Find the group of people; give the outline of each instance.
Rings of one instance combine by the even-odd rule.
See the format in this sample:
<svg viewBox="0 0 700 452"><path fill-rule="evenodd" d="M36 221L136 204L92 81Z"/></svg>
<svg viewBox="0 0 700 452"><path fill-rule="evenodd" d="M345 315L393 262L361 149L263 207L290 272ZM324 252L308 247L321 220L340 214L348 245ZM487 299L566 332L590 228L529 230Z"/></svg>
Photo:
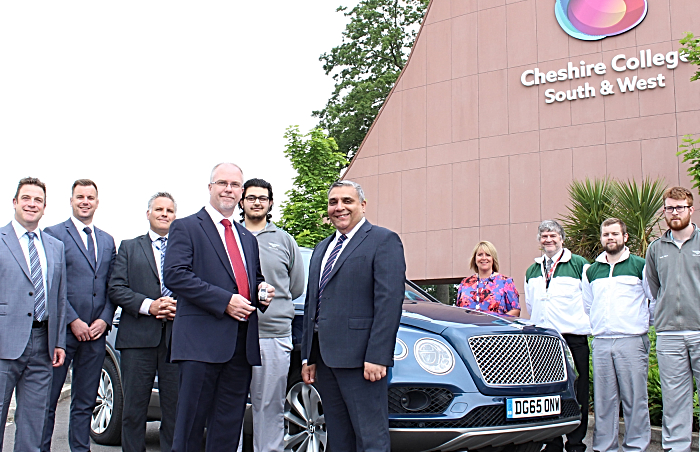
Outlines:
<svg viewBox="0 0 700 452"><path fill-rule="evenodd" d="M255 452L284 450L284 402L292 348L291 327L294 311L292 300L304 292L304 263L296 241L270 221L273 199L272 186L262 178L245 181L239 165L223 163L214 166L209 179L209 201L199 212L176 221L177 205L171 193L157 192L147 202L148 233L121 243L117 254L112 236L94 226L93 219L99 203L97 184L86 178L73 183L70 201L73 215L65 222L42 230L38 227L46 207L46 185L37 178L22 178L13 199L14 219L0 230L0 355L0 451L12 392L16 390L15 451L50 451L58 399L72 362L71 402L68 440L71 451L90 451L90 424L105 354L105 340L117 306L123 308L115 345L120 350L123 394L122 450L144 451L148 407L154 380L157 374L162 418L160 429L161 451L200 451L206 427L206 451L240 450L240 434L248 393L252 402ZM397 234L369 223L364 217L366 203L362 187L351 181L338 181L328 189L328 216L337 232L319 244L311 257L302 344L303 380L317 385L323 399L329 446L334 450L389 449L386 370L391 364L404 294L405 264L402 244ZM237 205L241 211L241 222L232 218Z"/></svg>
<svg viewBox="0 0 700 452"><path fill-rule="evenodd" d="M538 239L544 254L527 269L525 277L525 297L530 319L535 325L553 329L560 333L568 345L577 371L576 396L582 410L582 423L568 435L566 447L561 437L546 444L546 451L584 452L589 403L589 335L593 335L592 348L595 418L593 450L601 452L617 451L619 447L619 409L622 404L625 431L622 447L624 451L644 451L650 446L651 434L648 406L647 379L650 344L648 336L649 326L654 324L657 335L657 353L663 404L662 446L669 451L690 451L693 415L693 377L700 377L700 232L690 219L694 210L692 192L682 187L673 187L665 191L663 210L668 230L648 248L646 258L631 254L626 245L629 237L625 223L617 218L606 219L600 226L600 240L604 250L592 264L563 247L565 232L557 221L545 220L538 227ZM474 248L469 264L475 274L461 281L455 304L461 307L517 316L520 312L519 294L512 279L500 273L496 248L489 241L481 241Z"/></svg>

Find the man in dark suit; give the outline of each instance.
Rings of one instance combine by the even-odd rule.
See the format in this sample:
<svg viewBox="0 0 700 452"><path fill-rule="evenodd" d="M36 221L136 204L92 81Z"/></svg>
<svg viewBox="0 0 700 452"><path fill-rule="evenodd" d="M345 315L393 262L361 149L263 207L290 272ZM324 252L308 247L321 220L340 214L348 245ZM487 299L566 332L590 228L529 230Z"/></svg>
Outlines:
<svg viewBox="0 0 700 452"><path fill-rule="evenodd" d="M70 199L73 215L66 221L45 229L47 233L64 243L67 269L67 293L66 322L69 326L66 337L66 358L63 366L54 369L50 403L48 407L42 451L49 452L54 426L56 406L69 368L72 362L71 406L69 425L69 444L72 452L90 451L90 428L91 416L95 405L102 365L105 355L105 332L112 322L114 307L107 296L107 286L116 254L113 237L93 225L93 218L99 202L96 184L88 179L80 179L74 182Z"/></svg>
<svg viewBox="0 0 700 452"><path fill-rule="evenodd" d="M171 226L163 273L165 285L177 296L178 304L172 335L171 360L179 364L180 381L175 430L172 451L200 451L205 423L207 430L206 451L236 450L251 378L251 366L261 364L256 307L264 310L274 295L274 288L264 283L260 265L257 239L232 217L243 192L243 174L238 166L230 163L220 163L213 168L209 184L210 202L196 214L174 221ZM267 287L267 296L258 302L258 290Z"/></svg>
<svg viewBox="0 0 700 452"><path fill-rule="evenodd" d="M37 178L23 178L19 183L13 202L15 212L14 219L0 230L0 291L0 452L3 448L4 432L12 393L16 390L17 404L15 415L16 429L14 447L15 451L38 451L41 446L45 408L48 403L51 388L52 366L61 366L65 357L65 340L66 268L62 243L39 230L38 225L46 206L46 186Z"/></svg>
<svg viewBox="0 0 700 452"><path fill-rule="evenodd" d="M315 247L310 263L304 315L302 347L302 378L307 385L316 382L322 398L328 436L328 448L334 452L377 451L390 451L387 390L387 367L393 366L393 352L400 320L405 288L405 260L401 240L397 234L387 229L370 224L364 217L366 201L361 187L352 181L339 181L331 185L328 194L328 217L338 231Z"/></svg>
<svg viewBox="0 0 700 452"><path fill-rule="evenodd" d="M171 292L162 282L162 266L167 246L169 228L176 215L176 205L172 196L165 192L159 192L149 199L147 213L150 229L147 234L121 243L109 284L109 296L114 305L123 307L115 347L121 351L122 386L124 395L122 422L122 450L126 452L142 452L146 450L145 437L148 409L154 379L157 372L161 413L160 438L161 451L170 451L172 446L178 390L178 365L169 362L167 355L172 325L176 310L176 304Z"/></svg>

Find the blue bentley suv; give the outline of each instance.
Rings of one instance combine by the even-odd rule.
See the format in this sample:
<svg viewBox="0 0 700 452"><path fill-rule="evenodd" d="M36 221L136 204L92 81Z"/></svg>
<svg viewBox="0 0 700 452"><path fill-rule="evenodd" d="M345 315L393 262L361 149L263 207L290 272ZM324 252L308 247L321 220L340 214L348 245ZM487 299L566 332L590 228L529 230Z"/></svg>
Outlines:
<svg viewBox="0 0 700 452"><path fill-rule="evenodd" d="M572 431L580 422L580 409L575 399L574 382L577 377L570 352L565 342L556 331L533 326L527 320L462 309L441 303L407 280L401 322L394 350L394 365L388 373L389 422L393 450L402 452L475 450L537 452L544 441ZM314 386L305 385L301 380L300 343L304 296L295 301L296 317L293 323L294 350L288 380L288 389L285 406L285 450L297 452L324 452L326 448L326 431L321 397ZM118 444L120 440L122 402L118 351L113 348L118 324L116 320L109 337L97 405L93 414L92 437L97 443ZM152 395L149 420L159 420L157 380ZM252 434L252 421L247 415L243 433ZM312 249L301 249L307 266Z"/></svg>

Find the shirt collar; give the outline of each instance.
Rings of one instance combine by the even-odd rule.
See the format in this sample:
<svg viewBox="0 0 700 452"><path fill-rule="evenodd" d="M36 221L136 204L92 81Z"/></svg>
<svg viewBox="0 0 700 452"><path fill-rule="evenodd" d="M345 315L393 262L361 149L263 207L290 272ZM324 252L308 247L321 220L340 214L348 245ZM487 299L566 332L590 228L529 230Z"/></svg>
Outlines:
<svg viewBox="0 0 700 452"><path fill-rule="evenodd" d="M161 238L161 236L155 232L153 230L149 229L148 233L151 240L153 242ZM167 239L169 234L167 234L163 237L165 237L167 241Z"/></svg>
<svg viewBox="0 0 700 452"><path fill-rule="evenodd" d="M19 239L28 232L28 230L13 218L12 220L12 224L17 237ZM41 236L39 228L37 227L38 228L34 231L41 242Z"/></svg>
<svg viewBox="0 0 700 452"><path fill-rule="evenodd" d="M71 216L71 219L76 228L79 232L85 232L82 230L86 227L89 227L94 233L94 227L92 222L88 224L85 224L81 221L73 216Z"/></svg>
<svg viewBox="0 0 700 452"><path fill-rule="evenodd" d="M225 217L217 210L210 204L205 205L206 213L208 213L215 225L220 224L223 219L228 219L232 224L236 221L233 218L233 214L229 217Z"/></svg>
<svg viewBox="0 0 700 452"><path fill-rule="evenodd" d="M365 223L366 219L364 216L358 223L349 233L345 234L348 240L352 238L362 225ZM335 234L336 241L342 234L340 231L336 230L336 236Z"/></svg>

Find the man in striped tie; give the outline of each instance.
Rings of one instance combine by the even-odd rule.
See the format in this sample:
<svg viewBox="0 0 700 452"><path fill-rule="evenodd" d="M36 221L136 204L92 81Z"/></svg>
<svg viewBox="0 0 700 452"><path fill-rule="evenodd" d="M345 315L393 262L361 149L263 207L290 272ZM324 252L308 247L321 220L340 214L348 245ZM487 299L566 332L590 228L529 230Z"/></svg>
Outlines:
<svg viewBox="0 0 700 452"><path fill-rule="evenodd" d="M53 370L64 363L66 343L66 268L63 243L39 230L38 224L44 213L46 202L46 186L37 178L25 178L20 181L13 202L15 213L13 221L0 229L0 327L0 408L0 451L3 447L4 431L12 392L16 390L17 406L15 414L16 429L14 450L25 451L40 451L46 407L49 402Z"/></svg>
<svg viewBox="0 0 700 452"><path fill-rule="evenodd" d="M306 384L315 383L323 400L324 413L328 435L327 448L335 452L376 451L390 451L388 421L387 368L393 365L393 355L405 291L405 261L402 243L398 235L390 230L371 224L364 218L366 202L363 190L359 184L349 181L339 181L332 184L328 193L328 217L337 231L315 247L309 266L309 275L305 306L302 346L302 378Z"/></svg>
<svg viewBox="0 0 700 452"><path fill-rule="evenodd" d="M178 390L178 369L176 364L170 363L167 355L176 308L176 302L172 293L163 283L162 272L170 226L175 219L177 206L172 195L166 192L160 192L153 195L148 202L147 219L151 228L146 234L121 242L109 284L109 299L122 309L115 347L121 351L122 384L124 396L121 441L122 450L126 452L140 452L146 449L145 436L148 410L154 379L157 372L161 413L160 436L161 451L170 451L172 446Z"/></svg>

